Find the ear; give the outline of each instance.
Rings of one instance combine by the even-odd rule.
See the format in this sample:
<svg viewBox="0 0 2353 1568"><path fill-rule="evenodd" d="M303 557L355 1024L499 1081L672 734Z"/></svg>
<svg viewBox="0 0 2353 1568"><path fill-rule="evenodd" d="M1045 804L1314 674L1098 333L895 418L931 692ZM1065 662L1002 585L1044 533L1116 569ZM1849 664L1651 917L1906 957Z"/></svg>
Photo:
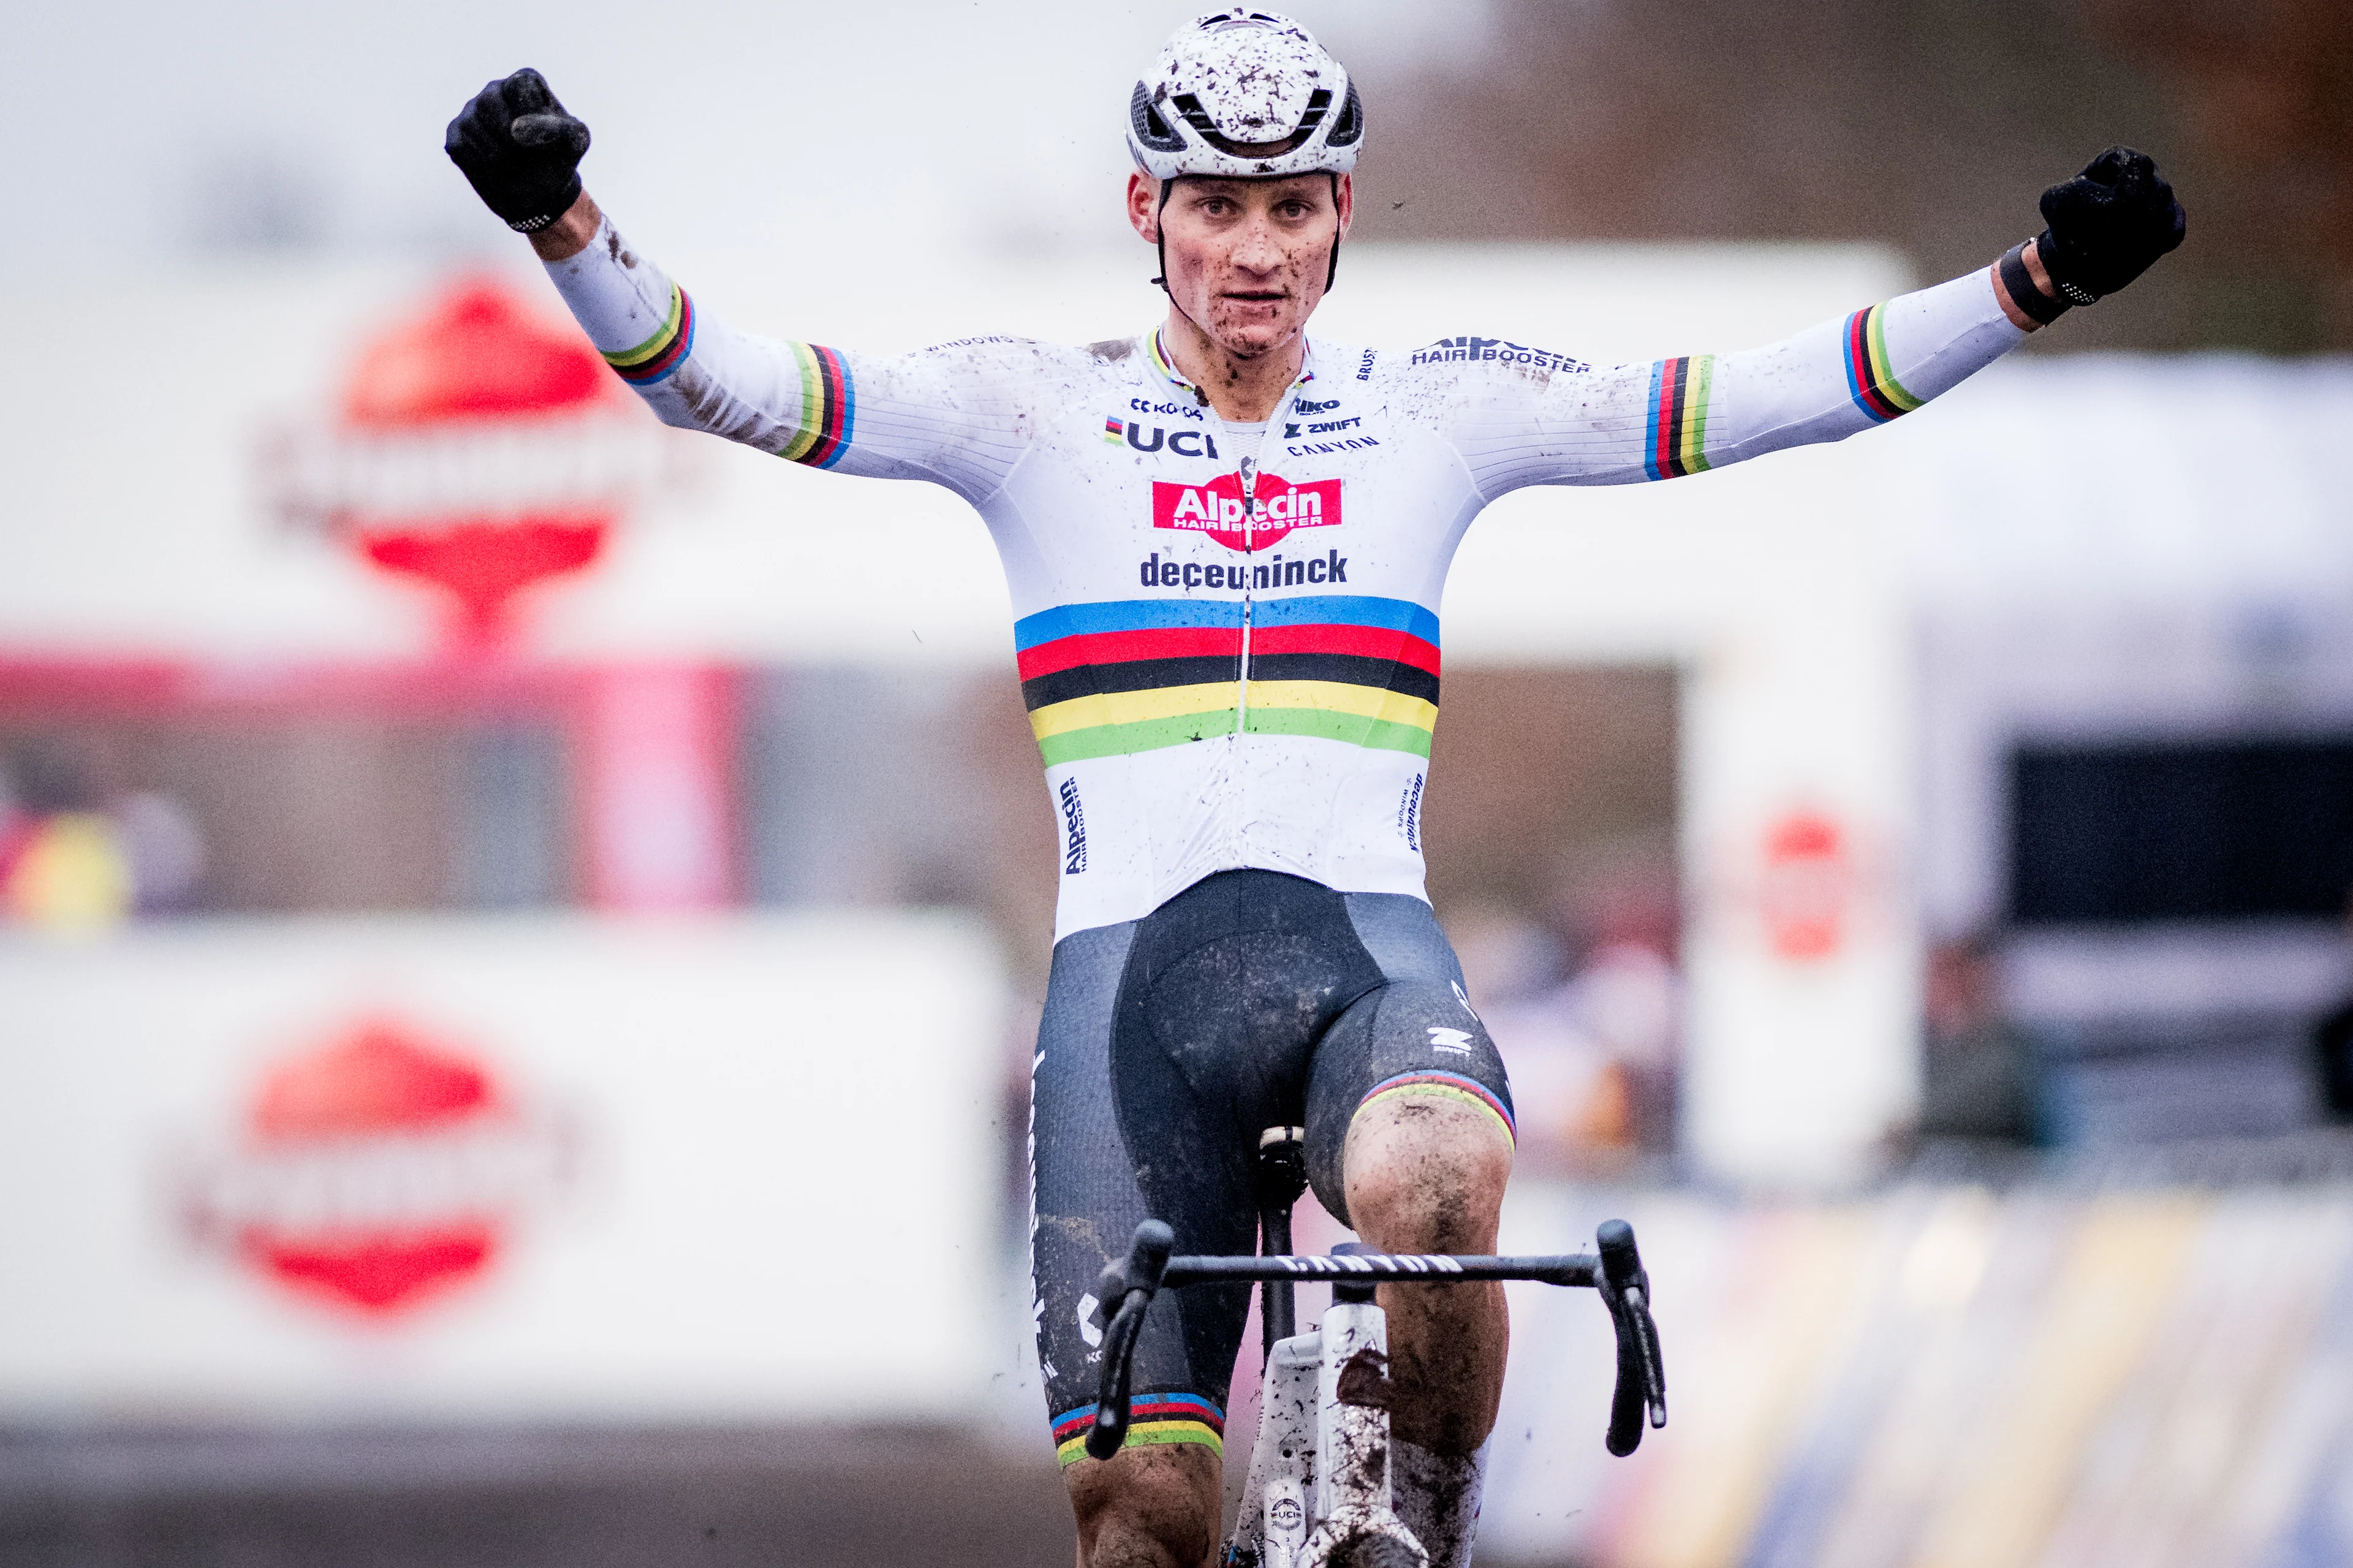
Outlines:
<svg viewBox="0 0 2353 1568"><path fill-rule="evenodd" d="M1137 234L1148 243L1156 243L1158 184L1140 170L1130 173L1126 193L1126 211L1132 226Z"/></svg>
<svg viewBox="0 0 2353 1568"><path fill-rule="evenodd" d="M1353 195L1353 174L1341 174L1338 178L1335 191L1339 222L1338 238L1345 239L1352 225L1354 205Z"/></svg>

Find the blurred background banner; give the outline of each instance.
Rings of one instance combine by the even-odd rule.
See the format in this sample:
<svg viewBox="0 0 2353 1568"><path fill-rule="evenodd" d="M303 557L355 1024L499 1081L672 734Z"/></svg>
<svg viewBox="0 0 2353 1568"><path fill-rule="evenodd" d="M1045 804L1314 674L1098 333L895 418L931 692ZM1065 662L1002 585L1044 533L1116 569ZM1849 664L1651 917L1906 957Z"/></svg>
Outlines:
<svg viewBox="0 0 2353 1568"><path fill-rule="evenodd" d="M0 1307L0 1404L16 1420L250 1423L291 1420L801 1421L887 1410L914 1421L965 1416L985 1392L998 1264L995 1057L999 980L981 932L950 917L877 914L657 926L547 918L240 921L126 935L100 947L0 950L0 1184L20 1196L0 1212L10 1282Z"/></svg>
<svg viewBox="0 0 2353 1568"><path fill-rule="evenodd" d="M660 428L600 365L522 245L486 216L438 149L442 124L481 80L534 63L596 132L585 176L628 237L744 328L883 351L995 331L1082 342L1140 331L1166 308L1118 208L1125 90L1183 9L1124 5L674 6L659 24L690 65L649 89L644 15L599 0L341 12L245 0L210 10L55 8L18 19L0 77L17 374L0 384L0 1555L11 1562L1035 1562L1070 1552L1025 1318L1025 1088L1048 961L1057 826L1018 703L999 567L983 530L944 490L828 476ZM1318 335L1397 347L1473 335L1599 363L1752 345L1988 261L2038 225L2034 197L2112 142L2153 151L2191 209L2190 242L2145 279L1889 431L1660 486L1518 492L1472 530L1446 594L1447 705L1422 815L1432 897L1512 1073L1523 1136L1506 1241L1554 1251L1626 1213L1655 1260L1676 1419L1624 1465L1599 1448L1609 1347L1589 1300L1523 1293L1482 1561L1680 1566L2353 1563L2353 521L2341 472L2353 419L2353 10L2073 0L1882 7L1303 0L1297 12L1351 64L1372 115L1356 227Z"/></svg>
<svg viewBox="0 0 2353 1568"><path fill-rule="evenodd" d="M1661 1299L1661 1335L1681 1356L1672 1437L1616 1464L1591 1439L1599 1406L1551 1346L1600 1347L1608 1333L1564 1293L1529 1289L1514 1299L1514 1346L1482 1546L1508 1561L1792 1568L1798 1564L1954 1563L2335 1564L2353 1556L2353 1188L2341 1180L2323 1186L2075 1191L1912 1185L1866 1204L1726 1207L1662 1194L1634 1197L1629 1217L1684 1295ZM1523 1238L1597 1222L1608 1200L1561 1193L1514 1214Z"/></svg>

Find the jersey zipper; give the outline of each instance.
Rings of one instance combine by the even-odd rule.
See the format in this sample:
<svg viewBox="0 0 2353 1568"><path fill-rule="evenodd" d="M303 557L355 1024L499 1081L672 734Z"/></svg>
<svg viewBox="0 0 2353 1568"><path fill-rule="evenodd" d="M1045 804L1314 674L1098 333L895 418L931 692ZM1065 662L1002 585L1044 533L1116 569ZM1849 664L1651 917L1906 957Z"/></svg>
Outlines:
<svg viewBox="0 0 2353 1568"><path fill-rule="evenodd" d="M1240 458L1237 478L1242 495L1245 567L1255 553L1256 489L1263 471L1268 448L1277 442L1281 413L1298 385L1306 379L1306 365L1303 359L1301 376L1287 388L1265 424L1256 453ZM1250 678L1255 597L1251 574L1246 571L1242 594L1242 639L1235 734L1246 732L1248 701L1247 686ZM1230 442L1230 430L1219 416L1219 427L1228 429Z"/></svg>
<svg viewBox="0 0 2353 1568"><path fill-rule="evenodd" d="M1267 419L1255 453L1240 457L1237 477L1241 492L1245 574L1241 602L1241 645L1238 674L1235 734L1237 741L1248 732L1250 680L1251 674L1255 610L1254 574L1249 568L1255 554L1256 493L1268 451L1277 440L1282 414L1298 385L1307 378L1307 355L1303 355L1301 374L1285 390ZM1243 838L1249 812L1247 773L1238 773L1235 784L1228 857L1237 864L1246 863ZM1229 428L1220 416L1217 416L1221 428Z"/></svg>
<svg viewBox="0 0 2353 1568"><path fill-rule="evenodd" d="M1300 374L1284 391L1266 422L1255 454L1240 458L1237 477L1241 491L1245 568L1255 552L1256 489L1270 448L1277 440L1282 413L1299 385L1309 378L1312 343L1303 356ZM1242 595L1241 643L1238 674L1235 725L1231 733L1238 739L1247 732L1256 591L1250 585L1253 574L1246 569ZM1232 809L1229 837L1229 858L1241 865L1242 826L1247 817L1247 802L1240 794L1247 785L1247 775L1237 773L1229 800ZM1229 446L1240 450L1229 427L1197 385L1190 388L1229 438ZM1154 350L1163 364L1173 366L1155 328Z"/></svg>

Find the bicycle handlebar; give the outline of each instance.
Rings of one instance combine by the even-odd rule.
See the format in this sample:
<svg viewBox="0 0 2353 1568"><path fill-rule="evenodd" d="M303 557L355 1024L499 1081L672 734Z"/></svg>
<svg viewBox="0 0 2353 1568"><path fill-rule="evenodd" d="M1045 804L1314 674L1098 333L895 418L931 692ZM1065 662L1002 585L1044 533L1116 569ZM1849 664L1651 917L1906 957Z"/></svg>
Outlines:
<svg viewBox="0 0 2353 1568"><path fill-rule="evenodd" d="M1115 1292L1119 1304L1108 1315L1103 1344L1103 1373L1094 1422L1084 1445L1090 1456L1106 1460L1118 1451L1127 1436L1131 1412L1130 1385L1134 1346L1153 1298L1161 1286L1174 1243L1173 1230L1162 1221L1147 1220L1137 1226L1124 1269L1119 1269L1115 1290L1103 1288L1112 1282L1108 1273L1096 1292L1099 1301L1109 1307Z"/></svg>
<svg viewBox="0 0 2353 1568"><path fill-rule="evenodd" d="M1525 1279L1562 1286L1595 1287L1602 1270L1599 1261L1590 1253L1519 1258L1468 1255L1392 1255L1364 1253L1329 1256L1187 1256L1169 1258L1162 1280L1164 1287L1177 1288L1198 1284L1273 1280L1308 1281L1368 1275L1379 1279L1436 1283Z"/></svg>
<svg viewBox="0 0 2353 1568"><path fill-rule="evenodd" d="M1617 1369L1606 1447L1613 1456L1625 1457L1636 1451L1641 1437L1646 1412L1651 1427L1662 1427L1666 1422L1664 1374L1656 1328L1650 1310L1651 1291L1631 1226L1623 1220L1609 1220L1596 1229L1602 1273L1597 1287L1611 1314L1617 1340Z"/></svg>
<svg viewBox="0 0 2353 1568"><path fill-rule="evenodd" d="M1511 1279L1596 1289L1611 1316L1617 1342L1616 1373L1606 1446L1617 1457L1630 1455L1640 1444L1646 1415L1653 1429L1666 1425L1665 1382L1657 1331L1650 1311L1651 1289L1630 1226L1621 1220L1606 1221L1596 1232L1599 1253L1535 1257L1356 1254L1343 1256L1172 1256L1174 1232L1163 1222L1149 1219L1137 1227L1126 1262L1106 1270L1094 1293L1106 1312L1099 1398L1085 1451L1097 1459L1110 1459L1124 1443L1130 1426L1132 1354L1146 1312L1159 1289L1217 1283L1355 1278L1401 1283L1444 1284Z"/></svg>

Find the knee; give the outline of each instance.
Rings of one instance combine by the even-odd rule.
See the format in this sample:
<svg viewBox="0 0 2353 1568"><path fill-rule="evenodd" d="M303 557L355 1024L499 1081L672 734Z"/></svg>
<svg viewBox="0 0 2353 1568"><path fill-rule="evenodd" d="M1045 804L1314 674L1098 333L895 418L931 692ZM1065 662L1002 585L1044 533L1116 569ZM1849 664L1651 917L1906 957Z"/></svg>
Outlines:
<svg viewBox="0 0 2353 1568"><path fill-rule="evenodd" d="M1350 1218L1358 1233L1385 1249L1406 1251L1487 1251L1493 1248L1501 1204L1514 1159L1510 1135L1486 1112L1435 1097L1398 1096L1377 1100L1358 1111L1348 1131L1345 1161L1345 1196Z"/></svg>
<svg viewBox="0 0 2353 1568"><path fill-rule="evenodd" d="M1076 1520L1082 1563L1091 1568L1199 1568L1212 1557L1222 1510L1222 1472L1216 1454L1205 1445L1183 1444L1124 1450L1107 1462L1082 1461L1064 1473Z"/></svg>

